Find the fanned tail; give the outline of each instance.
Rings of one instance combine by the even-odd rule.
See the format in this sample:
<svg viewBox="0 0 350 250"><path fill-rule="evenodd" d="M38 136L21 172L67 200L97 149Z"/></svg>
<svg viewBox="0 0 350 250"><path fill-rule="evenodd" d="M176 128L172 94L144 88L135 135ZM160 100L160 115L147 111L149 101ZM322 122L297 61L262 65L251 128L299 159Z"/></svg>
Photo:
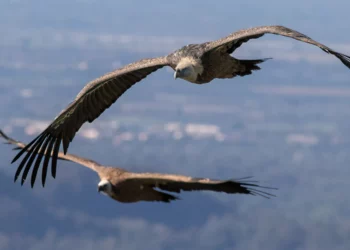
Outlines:
<svg viewBox="0 0 350 250"><path fill-rule="evenodd" d="M241 76L249 75L252 74L252 71L259 70L260 70L260 67L256 64L259 64L273 58L263 58L265 59L247 60L238 60L241 65L242 65L241 70L242 71L236 71L235 74Z"/></svg>

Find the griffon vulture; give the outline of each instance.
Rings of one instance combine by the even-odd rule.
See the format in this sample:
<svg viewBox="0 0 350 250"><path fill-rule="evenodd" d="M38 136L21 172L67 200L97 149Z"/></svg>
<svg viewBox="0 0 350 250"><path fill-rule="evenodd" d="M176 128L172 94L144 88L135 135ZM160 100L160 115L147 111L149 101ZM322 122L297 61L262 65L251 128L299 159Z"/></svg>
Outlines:
<svg viewBox="0 0 350 250"><path fill-rule="evenodd" d="M168 202L179 199L177 196L157 190L158 189L170 192L180 193L180 191L196 191L203 190L219 192L223 192L231 194L242 194L259 195L268 198L275 195L259 190L260 188L270 189L276 189L274 188L261 186L249 180L243 181L244 178L236 180L216 180L205 178L194 178L186 176L170 174L150 173L135 173L127 171L121 168L103 166L94 161L68 153L58 152L58 159L70 161L80 164L96 172L100 178L98 185L98 191L122 203L129 203L141 201L153 201ZM16 149L23 149L26 145L9 137L0 130L0 135L10 144L16 145ZM47 168L42 169L42 181L45 182ZM37 175L37 169L33 169L32 176L32 185ZM50 156L46 151L45 160L49 160Z"/></svg>
<svg viewBox="0 0 350 250"><path fill-rule="evenodd" d="M109 107L128 89L133 85L140 81L153 72L165 66L169 66L175 71L174 77L183 79L196 84L202 84L207 83L217 78L232 78L236 76L243 76L251 74L255 70L260 70L258 64L263 62L266 59L248 60L242 60L229 56L243 43L260 37L267 33L288 37L317 46L325 52L334 55L344 64L350 69L350 57L337 52L294 30L281 26L262 26L238 31L224 38L215 41L198 44L190 44L166 56L155 58L145 59L132 63L94 80L88 83L80 92L76 97L54 120L50 125L15 156L12 163L18 159L26 152L25 156L22 160L18 168L16 179L24 167L22 179L26 179L27 174L30 167L34 162L34 171L37 171L43 157L40 155L36 158L40 148L53 153L51 164L53 178L55 177L58 154L61 143L63 144L63 151L66 155L70 143L73 139L76 133L85 122L92 122L98 117ZM47 170L48 164L48 157L43 164L43 168Z"/></svg>

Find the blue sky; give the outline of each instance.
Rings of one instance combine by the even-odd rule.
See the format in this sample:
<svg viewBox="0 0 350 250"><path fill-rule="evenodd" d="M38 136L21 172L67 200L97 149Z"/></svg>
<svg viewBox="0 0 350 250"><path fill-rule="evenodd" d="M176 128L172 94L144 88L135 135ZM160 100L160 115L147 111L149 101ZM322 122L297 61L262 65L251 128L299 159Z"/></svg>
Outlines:
<svg viewBox="0 0 350 250"><path fill-rule="evenodd" d="M349 69L317 48L284 38L269 35L242 46L235 55L239 58L259 58L272 56L273 60L262 64L262 70L248 77L216 81L199 87L180 80L174 81L169 70L161 70L127 92L94 123L84 125L71 145L69 152L92 158L102 164L119 166L134 171L173 173L203 177L226 179L251 175L265 185L278 187L277 197L271 200L241 195L232 196L207 192L181 194L182 200L169 204L143 203L122 205L95 192L98 180L94 173L73 163L60 162L56 179L49 178L44 189L38 184L34 189L12 182L17 164L9 164L15 154L8 145L0 145L0 249L126 249L285 249L348 249L350 229L349 201L347 197L350 155L349 125L350 106ZM238 29L259 25L280 24L297 30L341 52L350 54L350 36L347 32L349 1L245 1L241 4L230 1L211 2L199 1L95 1L17 1L0 2L0 106L0 127L15 138L27 142L37 134L71 101L86 82L125 64L144 57L166 54L188 43L202 42L224 36Z"/></svg>

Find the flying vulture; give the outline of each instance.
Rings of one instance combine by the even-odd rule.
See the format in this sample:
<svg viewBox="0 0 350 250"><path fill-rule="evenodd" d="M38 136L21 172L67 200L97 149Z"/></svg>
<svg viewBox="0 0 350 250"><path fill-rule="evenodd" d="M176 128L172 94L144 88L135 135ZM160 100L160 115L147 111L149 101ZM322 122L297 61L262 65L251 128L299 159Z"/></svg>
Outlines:
<svg viewBox="0 0 350 250"><path fill-rule="evenodd" d="M241 60L230 56L241 44L253 39L261 37L267 33L288 37L317 46L325 52L334 55L350 69L350 57L346 55L339 53L294 30L281 26L261 26L238 31L228 36L215 41L198 44L190 44L166 56L142 60L132 63L100 77L88 83L80 92L76 97L54 120L50 125L15 156L12 163L17 160L26 152L18 168L16 179L24 167L22 179L26 178L29 169L34 162L34 171L37 171L43 157L42 155L38 155L39 149L46 150L53 153L51 164L53 178L55 176L59 149L61 144L63 145L63 151L66 155L70 143L73 139L76 133L85 122L92 122L97 118L108 108L128 89L133 85L146 77L153 72L165 66L169 66L175 71L174 78L180 78L196 84L202 84L207 83L216 78L232 78L236 76L243 76L251 74L255 70L260 70L258 64L267 59L247 60ZM48 167L49 160L47 157L43 163L44 170Z"/></svg>
<svg viewBox="0 0 350 250"><path fill-rule="evenodd" d="M127 171L121 168L115 167L104 166L92 160L81 157L68 153L58 152L58 159L66 160L80 164L96 172L100 178L98 185L98 191L122 203L129 203L141 201L153 201L168 202L179 199L178 197L165 192L173 192L178 193L182 191L198 191L203 190L219 192L223 192L231 194L242 194L259 195L263 197L268 198L275 195L263 191L258 189L276 189L274 188L261 186L255 183L251 180L242 180L248 178L243 178L235 180L216 180L205 178L194 178L186 176L170 174L150 173L136 173ZM16 145L16 149L21 149L25 148L26 144L15 140L9 137L0 130L0 136L6 140L8 144ZM43 168L42 173L42 182L45 183L47 168ZM31 179L33 185L37 174L36 169L33 170ZM45 160L49 160L50 156L46 150L45 156ZM22 185L24 181L22 178ZM159 190L167 191L163 192Z"/></svg>

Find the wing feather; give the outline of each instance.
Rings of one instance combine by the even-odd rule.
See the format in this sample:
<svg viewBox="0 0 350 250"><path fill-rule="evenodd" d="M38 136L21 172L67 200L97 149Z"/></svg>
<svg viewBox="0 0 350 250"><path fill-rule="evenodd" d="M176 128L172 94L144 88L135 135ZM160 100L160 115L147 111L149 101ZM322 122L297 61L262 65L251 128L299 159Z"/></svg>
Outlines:
<svg viewBox="0 0 350 250"><path fill-rule="evenodd" d="M218 40L211 42L206 43L204 48L205 53L210 52L214 50L220 50L230 54L243 44L251 39L255 39L263 36L263 35L268 33L288 37L296 40L314 45L318 47L327 53L331 54L335 56L345 65L350 69L350 57L335 51L324 45L301 33L286 27L282 26L261 26L252 28L240 30L231 34L228 36Z"/></svg>
<svg viewBox="0 0 350 250"><path fill-rule="evenodd" d="M59 148L60 148L61 140L60 138L55 138L55 142L52 155L51 164L51 173L53 178L57 177L56 176L57 163ZM43 150L45 150L44 148Z"/></svg>
<svg viewBox="0 0 350 250"><path fill-rule="evenodd" d="M44 156L45 155L41 152L39 152L37 157L36 160L35 164L32 170L31 181L31 186L33 187L35 182L36 176L41 162ZM50 137L46 137L44 144L43 143L43 148L47 148L48 145L51 139Z"/></svg>
<svg viewBox="0 0 350 250"><path fill-rule="evenodd" d="M257 184L252 181L247 180L243 182L236 180L216 180L205 178L193 178L188 176L176 175L165 174L151 173L126 173L127 178L122 182L130 184L131 181L135 185L148 185L154 188L158 188L166 191L178 193L182 191L196 191L203 190L219 192L223 192L233 194L237 193L242 194L259 195L268 198L275 195L259 190L262 189L276 189L274 188L261 186Z"/></svg>
<svg viewBox="0 0 350 250"><path fill-rule="evenodd" d="M33 148L33 152L35 152L38 157L35 162L31 177L31 186L33 187L35 182L37 173L39 168L40 162L45 155L42 171L42 183L44 187L45 185L48 165L50 157L57 155L56 162L57 159L71 161L79 164L89 168L94 171L98 172L102 166L96 162L86 158L81 157L71 154L64 154L63 152L59 152L59 143L60 141L53 137L47 137L43 136L39 137L37 141L31 147L27 148L27 145L19 141L13 139L8 136L2 131L0 129L0 137L2 137L6 140L7 144L15 145L17 150L21 150L25 148L29 150ZM22 175L21 185L23 185L30 169L29 167L32 163L25 161L22 161L19 168L18 167L15 176L15 182L20 174L24 166L26 167ZM52 169L52 175L55 176L56 172L56 165L53 165ZM34 154L26 154L26 160L28 160L29 157L32 158ZM45 140L41 148L39 145L41 140ZM46 148L46 151L42 150ZM54 164L53 160L51 164Z"/></svg>
<svg viewBox="0 0 350 250"><path fill-rule="evenodd" d="M23 174L22 183L23 183L33 162L39 151L46 151L49 146L52 151L52 144L54 140L51 164L51 173L54 178L56 176L57 160L57 156L61 143L63 146L63 151L66 155L70 143L74 138L76 133L85 122L92 122L97 118L108 108L128 89L133 85L146 77L153 72L169 64L166 57L158 57L160 58L144 59L128 65L113 72L107 74L87 84L79 93L73 102L70 103L66 109L64 109L44 131L17 154L11 162L17 161L25 152L26 154L19 166L16 173L16 180L25 165L25 170ZM33 173L36 173L41 161L38 158L34 165ZM48 159L43 161L43 175L46 175ZM32 185L34 184L35 176L32 180ZM46 177L42 177L43 182Z"/></svg>
<svg viewBox="0 0 350 250"><path fill-rule="evenodd" d="M42 185L45 186L46 178L47 174L47 170L50 158L50 154L45 154L45 157L42 170ZM47 152L52 152L52 148L53 148L55 142L55 138L51 137L50 136L50 141L47 148Z"/></svg>

